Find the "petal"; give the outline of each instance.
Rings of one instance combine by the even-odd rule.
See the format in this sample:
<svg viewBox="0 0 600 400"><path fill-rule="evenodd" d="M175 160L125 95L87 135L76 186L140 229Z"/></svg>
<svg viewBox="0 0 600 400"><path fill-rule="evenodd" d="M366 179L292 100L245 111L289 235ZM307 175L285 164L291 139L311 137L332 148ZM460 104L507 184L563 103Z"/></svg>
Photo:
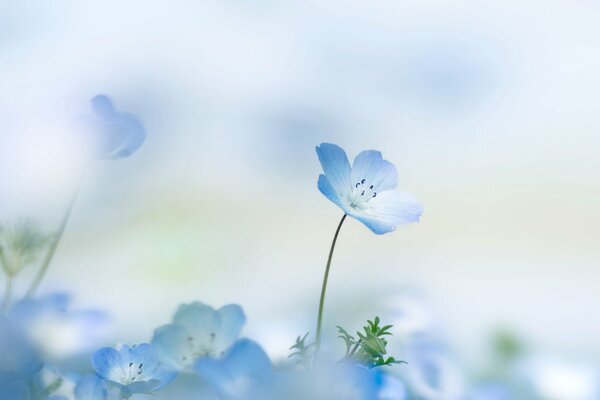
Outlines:
<svg viewBox="0 0 600 400"><path fill-rule="evenodd" d="M105 95L98 95L91 99L91 106L93 113L102 118L106 118L114 114L114 107L110 98Z"/></svg>
<svg viewBox="0 0 600 400"><path fill-rule="evenodd" d="M213 332L219 327L219 317L214 308L199 302L192 302L194 303L180 305L174 317L173 322L187 328L192 333L208 333Z"/></svg>
<svg viewBox="0 0 600 400"><path fill-rule="evenodd" d="M422 206L416 198L410 194L405 192L391 191L386 191L379 194L368 203L368 207L359 212L353 211L350 215L364 223L368 227L376 234L381 234L393 231L399 225L418 221L423 211Z"/></svg>
<svg viewBox="0 0 600 400"><path fill-rule="evenodd" d="M254 395L255 391L265 385L265 379L268 379L272 371L272 367L267 355L258 344L246 339L241 339L228 351L223 360L218 360L206 358L198 360L194 368L197 373L215 386L222 397L229 399L247 399L264 398Z"/></svg>
<svg viewBox="0 0 600 400"><path fill-rule="evenodd" d="M78 382L75 388L75 400L103 400L107 398L107 389L105 383L97 377L93 375L88 375L81 378Z"/></svg>
<svg viewBox="0 0 600 400"><path fill-rule="evenodd" d="M336 191L331 184L329 180L325 175L321 174L318 181L318 187L321 193L339 207L346 212L346 207L340 196Z"/></svg>
<svg viewBox="0 0 600 400"><path fill-rule="evenodd" d="M189 335L184 327L176 324L169 324L156 329L152 341L152 345L154 346L158 356L162 361L178 369L183 369L190 365L194 360L193 350L188 346L188 339Z"/></svg>
<svg viewBox="0 0 600 400"><path fill-rule="evenodd" d="M112 152L109 157L115 159L129 156L139 149L143 143L146 135L144 127L138 119L132 115L124 113L118 113L114 119L114 123L109 124L112 129L109 131L118 138L119 144Z"/></svg>
<svg viewBox="0 0 600 400"><path fill-rule="evenodd" d="M136 365L143 364L144 370L150 372L159 369L159 359L154 349L149 343L143 343L129 348L127 356L128 358L128 364L132 362Z"/></svg>
<svg viewBox="0 0 600 400"><path fill-rule="evenodd" d="M215 338L215 346L218 354L219 352L227 350L235 341L238 337L246 321L246 317L242 309L239 305L232 304L221 307L217 312L220 318L220 328Z"/></svg>
<svg viewBox="0 0 600 400"><path fill-rule="evenodd" d="M271 363L267 355L261 347L257 343L247 339L241 339L231 349L226 356L226 362L231 372L235 374L249 374L253 376L258 377L269 375L272 370Z"/></svg>
<svg viewBox="0 0 600 400"><path fill-rule="evenodd" d="M398 184L398 178L395 166L387 160L383 160L380 151L368 150L360 153L355 159L352 166L351 177L351 182L354 184L364 179L369 185L373 185L377 192L381 192L395 189Z"/></svg>
<svg viewBox="0 0 600 400"><path fill-rule="evenodd" d="M118 382L119 374L122 370L123 361L120 352L112 348L105 347L98 350L92 355L91 363L94 370L99 377L105 380L116 382Z"/></svg>
<svg viewBox="0 0 600 400"><path fill-rule="evenodd" d="M327 143L323 143L315 148L324 172L335 191L340 195L344 194L351 189L350 172L350 165L345 152L337 145Z"/></svg>

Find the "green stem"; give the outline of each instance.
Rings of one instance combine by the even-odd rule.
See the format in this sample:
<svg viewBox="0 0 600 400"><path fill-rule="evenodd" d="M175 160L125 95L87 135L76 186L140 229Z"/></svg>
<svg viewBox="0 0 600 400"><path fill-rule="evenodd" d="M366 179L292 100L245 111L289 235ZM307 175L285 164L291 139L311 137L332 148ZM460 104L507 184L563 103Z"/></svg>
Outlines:
<svg viewBox="0 0 600 400"><path fill-rule="evenodd" d="M320 351L321 343L322 320L323 318L324 304L327 286L329 275L333 254L339 233L344 222L347 216L348 215L344 214L340 221L335 233L330 250L326 267L322 286L320 298L316 332L315 350L314 359L315 364Z"/></svg>
<svg viewBox="0 0 600 400"><path fill-rule="evenodd" d="M51 243L45 257L37 274L31 284L26 294L26 298L30 298L34 295L46 273L49 266L54 256L58 246L64 233L71 214L78 196L80 185L81 187L81 178L79 183L74 191L55 238Z"/></svg>
<svg viewBox="0 0 600 400"><path fill-rule="evenodd" d="M2 305L2 311L4 315L8 312L10 305L12 296L13 280L13 276L11 275L7 275L7 278L5 290L4 297Z"/></svg>

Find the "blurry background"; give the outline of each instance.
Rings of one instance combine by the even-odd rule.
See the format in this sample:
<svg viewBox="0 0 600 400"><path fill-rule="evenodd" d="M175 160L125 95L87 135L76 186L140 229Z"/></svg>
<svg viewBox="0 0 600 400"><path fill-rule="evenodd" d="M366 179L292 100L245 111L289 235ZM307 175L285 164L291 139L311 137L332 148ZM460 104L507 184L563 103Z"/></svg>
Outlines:
<svg viewBox="0 0 600 400"><path fill-rule="evenodd" d="M0 1L0 221L8 222L20 216L32 216L48 231L56 229L81 170L81 152L71 128L74 117L89 112L89 99L100 92L110 95L119 109L136 114L145 124L148 139L139 152L126 160L98 162L89 167L71 221L41 291L65 290L75 294L78 305L106 308L114 317L114 341L148 341L155 326L168 322L178 303L198 300L217 306L232 302L243 304L249 320L244 334L259 340L275 357L285 355L295 336L313 329L322 275L330 242L341 212L315 188L320 167L313 146L326 141L342 145L352 159L361 149L376 148L398 167L402 188L416 195L426 208L421 222L380 238L352 219L344 226L334 260L326 309L327 336L334 337L333 325L357 326L376 313L393 318L397 296L413 292L439 314L445 335L462 361L473 369L484 363L491 336L497 329L512 331L536 351L583 363L600 360L600 321L596 307L600 302L600 207L598 97L600 86L600 4L590 1L507 1L500 3L473 1L192 1L14 2ZM17 283L17 293L26 287L25 275Z"/></svg>

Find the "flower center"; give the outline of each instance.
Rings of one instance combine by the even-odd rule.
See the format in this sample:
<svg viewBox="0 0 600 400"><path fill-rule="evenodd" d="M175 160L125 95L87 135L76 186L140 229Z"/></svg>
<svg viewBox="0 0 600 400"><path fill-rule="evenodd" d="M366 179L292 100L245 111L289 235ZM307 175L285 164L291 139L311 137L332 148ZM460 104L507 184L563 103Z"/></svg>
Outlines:
<svg viewBox="0 0 600 400"><path fill-rule="evenodd" d="M123 379L122 383L126 385L130 384L136 381L137 380L139 381L143 372L143 363L137 364L130 362L128 366L127 375L126 373L125 379Z"/></svg>
<svg viewBox="0 0 600 400"><path fill-rule="evenodd" d="M187 355L182 357L182 361L186 364L188 364L199 358L208 357L214 357L217 355L214 343L216 338L216 334L212 331L209 336L209 340L207 344L203 341L199 341L193 336L188 336L187 341L187 345L188 351Z"/></svg>
<svg viewBox="0 0 600 400"><path fill-rule="evenodd" d="M375 198L377 195L374 185L369 182L364 178L355 183L351 193L348 195L349 205L354 208L362 209L366 207L366 203L373 198Z"/></svg>

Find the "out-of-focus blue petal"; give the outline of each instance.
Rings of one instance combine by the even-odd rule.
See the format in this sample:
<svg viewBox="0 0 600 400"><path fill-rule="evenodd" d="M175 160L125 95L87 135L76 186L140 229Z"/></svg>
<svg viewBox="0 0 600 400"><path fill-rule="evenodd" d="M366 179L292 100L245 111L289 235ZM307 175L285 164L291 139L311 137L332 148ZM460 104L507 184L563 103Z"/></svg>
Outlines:
<svg viewBox="0 0 600 400"><path fill-rule="evenodd" d="M315 148L324 173L335 191L340 195L351 189L350 171L351 172L350 164L343 149L336 145L328 143L323 143Z"/></svg>
<svg viewBox="0 0 600 400"><path fill-rule="evenodd" d="M394 376L384 373L380 371L375 371L375 376L378 387L378 395L377 400L404 400L408 397L406 385L399 379Z"/></svg>
<svg viewBox="0 0 600 400"><path fill-rule="evenodd" d="M360 212L351 211L349 214L362 222L376 234L383 234L395 230L398 225L405 224L418 221L423 212L423 208L419 201L409 193L394 191L386 191L369 201L368 207Z"/></svg>
<svg viewBox="0 0 600 400"><path fill-rule="evenodd" d="M91 99L91 108L93 113L100 117L105 118L109 118L115 114L115 110L113 105L110 99L105 95L98 95Z"/></svg>
<svg viewBox="0 0 600 400"><path fill-rule="evenodd" d="M461 399L465 397L464 388L464 380L460 369L449 353L440 343L425 336L418 336L411 339L407 346L408 352L406 358L407 363L406 368L408 381L412 392L419 396L427 398Z"/></svg>
<svg viewBox="0 0 600 400"><path fill-rule="evenodd" d="M241 307L235 304L231 304L221 307L217 312L220 319L220 328L218 332L216 332L215 339L215 346L219 349L226 349L232 345L238 337L242 329L246 322L246 317Z"/></svg>
<svg viewBox="0 0 600 400"><path fill-rule="evenodd" d="M496 383L488 383L475 388L468 398L470 400L510 400L515 398L514 394L512 393L510 389L500 384Z"/></svg>
<svg viewBox="0 0 600 400"><path fill-rule="evenodd" d="M103 339L108 330L110 320L107 313L99 310L87 309L71 309L72 297L68 294L59 292L31 299L25 299L18 302L11 308L9 318L21 328L40 349L45 356L54 359L61 359L94 349ZM46 340L47 334L56 335L56 340L50 341Z"/></svg>
<svg viewBox="0 0 600 400"><path fill-rule="evenodd" d="M29 342L26 336L21 329L6 318L0 316L0 382L14 382L31 376L37 373L42 367L42 363L36 350Z"/></svg>
<svg viewBox="0 0 600 400"><path fill-rule="evenodd" d="M22 381L4 381L0 380L0 400L31 400L31 394L28 388L26 383Z"/></svg>
<svg viewBox="0 0 600 400"><path fill-rule="evenodd" d="M97 150L95 152L99 157L115 159L129 156L137 150L143 144L146 135L144 127L137 117L127 113L117 112L110 99L104 95L97 95L91 101L92 114L84 119L85 126L92 136L92 141Z"/></svg>
<svg viewBox="0 0 600 400"><path fill-rule="evenodd" d="M104 400L108 397L108 392L105 383L97 377L93 375L86 375L79 380L75 388L75 400Z"/></svg>
<svg viewBox="0 0 600 400"><path fill-rule="evenodd" d="M358 154L353 163L351 173L351 182L354 184L365 179L368 184L373 186L378 194L382 192L395 189L398 185L398 178L397 171L394 165L388 161L383 159L380 151L368 150Z"/></svg>
<svg viewBox="0 0 600 400"><path fill-rule="evenodd" d="M227 399L246 399L255 398L257 391L264 390L268 380L272 373L272 367L269 358L259 345L252 341L245 339L241 339L227 352L222 360L206 358L201 359L196 362L194 369L198 374L212 383L222 396Z"/></svg>
<svg viewBox="0 0 600 400"><path fill-rule="evenodd" d="M185 328L176 324L169 324L156 329L151 343L155 348L160 359L178 369L183 369L192 364L194 360L194 354L189 344L189 336Z"/></svg>

